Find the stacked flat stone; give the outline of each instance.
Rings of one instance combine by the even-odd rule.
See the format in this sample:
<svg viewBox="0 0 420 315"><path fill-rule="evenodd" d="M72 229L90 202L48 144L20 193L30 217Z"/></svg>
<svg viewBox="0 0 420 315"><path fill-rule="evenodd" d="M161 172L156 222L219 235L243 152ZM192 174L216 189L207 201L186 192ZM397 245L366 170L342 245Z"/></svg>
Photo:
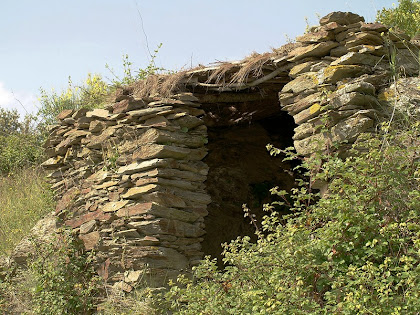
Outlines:
<svg viewBox="0 0 420 315"><path fill-rule="evenodd" d="M157 98L145 100L136 100L131 96L119 95L114 104L106 109L63 111L58 117L60 124L53 127L45 151L50 157L42 166L49 170L52 187L59 198L55 213L82 239L87 250L95 250L97 271L109 282L129 292L138 281L146 281L151 285L162 286L166 281L195 264L202 258L200 243L204 232L203 217L207 214L206 207L211 201L205 190L204 183L208 170L207 165L200 161L206 156L207 128L200 118L204 113L195 97L188 92L167 98Z"/></svg>
<svg viewBox="0 0 420 315"><path fill-rule="evenodd" d="M363 17L347 12L334 12L321 19L320 26L311 28L310 32L296 39L300 46L287 55L275 61L279 67L292 63L289 74L291 81L285 85L279 94L282 109L291 114L298 126L295 130L294 145L299 154L307 156L319 149L326 149L334 144L352 144L361 133L372 131L384 112L377 98L378 91L389 85L389 81L393 74L391 70L391 56L394 50L398 50L395 67L395 71L411 76L418 74L418 64L415 59L418 54L418 48L411 44L407 35L390 33L384 25L376 23L364 23ZM342 151L347 145L342 145Z"/></svg>
<svg viewBox="0 0 420 315"><path fill-rule="evenodd" d="M208 167L202 160L206 155L207 129L204 120L210 126L226 126L255 117L261 119L277 113L274 101L264 101L264 83L267 91L279 91L281 109L293 116L295 123L294 146L300 155L309 156L317 150L327 149L338 144L342 153L361 133L373 131L379 121L390 112L384 108L391 76L401 72L410 77L418 74L418 46L413 45L406 35L391 33L385 26L376 23L366 24L361 16L347 12L334 12L321 19L320 24L298 39L292 50L273 57L269 64L272 75L239 86L238 90L215 83L205 83L215 68L206 68L188 73L185 88L191 91L166 97L145 97L138 99L128 93L118 93L112 106L105 109L64 111L58 117L60 123L51 129L51 134L45 146L49 159L42 165L50 171L49 177L58 196L56 215L80 237L87 250L95 250L96 266L100 275L110 283L128 292L140 281L146 281L152 286L162 286L168 280L194 265L202 258L201 245L205 231L204 222L210 198L205 189ZM212 95L205 94L206 89L212 89ZM325 188L325 182L318 188ZM399 52L392 57L395 49ZM416 107L410 111L416 113Z"/></svg>

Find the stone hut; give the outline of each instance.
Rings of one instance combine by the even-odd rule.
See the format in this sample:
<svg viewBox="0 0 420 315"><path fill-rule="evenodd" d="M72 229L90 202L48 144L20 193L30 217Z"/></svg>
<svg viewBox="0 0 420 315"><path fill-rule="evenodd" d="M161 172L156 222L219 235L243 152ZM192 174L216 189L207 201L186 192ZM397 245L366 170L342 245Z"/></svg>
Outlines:
<svg viewBox="0 0 420 315"><path fill-rule="evenodd" d="M374 131L378 122L389 114L380 96L382 90L389 86L393 71L403 71L407 77L418 75L418 48L406 35L391 33L384 25L364 22L364 18L352 13L334 12L322 18L319 24L294 42L264 54L254 54L239 62L228 62L167 75L154 76L118 91L105 109L65 111L58 116L60 124L53 126L45 148L49 159L42 165L47 170L58 200L55 214L79 236L87 250L95 250L97 272L110 284L129 292L138 282L145 281L153 286L161 286L170 278L188 270L206 255L219 256L222 249L219 244L243 235L252 235L251 226L244 220L241 205L246 202L259 216L261 205L269 199L268 189L274 186L289 190L294 186L293 166L269 155L265 147L269 143L282 148L293 146L303 158L318 150L330 149L332 143L341 143L339 150L344 151L361 133ZM397 48L397 59L389 58Z"/></svg>

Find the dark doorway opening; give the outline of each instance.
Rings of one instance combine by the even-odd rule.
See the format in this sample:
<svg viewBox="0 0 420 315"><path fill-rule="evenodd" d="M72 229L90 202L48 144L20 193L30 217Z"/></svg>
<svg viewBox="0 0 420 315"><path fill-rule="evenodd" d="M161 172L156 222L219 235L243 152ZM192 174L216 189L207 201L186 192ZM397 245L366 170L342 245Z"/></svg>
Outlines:
<svg viewBox="0 0 420 315"><path fill-rule="evenodd" d="M254 121L247 121L237 125L212 127L208 127L208 143L209 155L203 160L209 165L209 172L207 182L207 190L213 200L208 207L209 215L205 218L206 234L202 243L202 251L206 254L218 259L220 265L222 265L221 260L222 244L230 241L240 236L249 236L256 240L255 229L250 223L249 217L245 219L242 205L246 204L259 222L265 213L262 209L264 204L274 200L269 190L275 186L288 191L296 185L291 163L281 161L283 157L272 157L266 149L267 143L283 149L293 145L293 137L295 125L293 118L286 113L279 110L276 114Z"/></svg>

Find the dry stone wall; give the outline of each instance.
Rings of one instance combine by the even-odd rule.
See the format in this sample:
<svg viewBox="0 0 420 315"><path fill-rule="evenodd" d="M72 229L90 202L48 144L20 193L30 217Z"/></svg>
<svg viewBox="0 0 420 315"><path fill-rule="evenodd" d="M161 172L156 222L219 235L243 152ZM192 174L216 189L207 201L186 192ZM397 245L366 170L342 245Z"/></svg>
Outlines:
<svg viewBox="0 0 420 315"><path fill-rule="evenodd" d="M346 146L354 142L361 133L373 131L379 121L388 115L386 106L378 100L378 94L391 83L392 78L400 74L411 76L417 75L419 70L418 49L405 34L390 33L387 27L377 23L365 24L363 17L351 13L334 12L321 19L320 26L314 27L308 33L296 39L300 46L285 56L276 61L278 65L293 62L289 74L291 81L285 85L279 94L282 109L291 114L298 126L295 130L294 145L299 154L307 156L319 149L327 149L334 144L341 144L341 151L345 151ZM391 57L394 53L396 57L394 61Z"/></svg>
<svg viewBox="0 0 420 315"><path fill-rule="evenodd" d="M380 120L388 114L386 105L378 97L390 83L390 78L400 72L410 77L418 74L418 46L413 45L405 35L391 33L381 24L366 24L361 16L350 13L334 12L321 19L319 25L297 39L297 44L277 55L265 58L264 71L273 71L264 77L238 84L236 92L231 87L201 80L211 79L211 68L189 72L185 92L166 97L136 97L126 92L117 95L113 104L106 109L64 111L58 117L60 123L51 129L51 134L45 146L49 158L43 165L50 172L49 177L58 196L56 215L79 236L88 250L95 250L98 273L110 283L129 292L138 281L146 281L151 285L163 285L166 280L193 266L202 258L201 245L205 232L204 219L211 199L204 187L209 167L201 160L206 156L207 128L203 121L207 113L201 108L197 93L209 103L214 99L216 103L212 110L224 106L239 116L241 110L248 110L246 101L242 107L240 99L248 100L250 95L258 101L258 94L263 95L264 85L272 92L277 85L281 109L293 116L295 122L294 145L299 155L308 156L320 149L328 149L338 142L342 152L364 132L372 132ZM235 107L229 107L229 102L220 103L226 90L227 96L235 100ZM270 97L270 110L262 110L258 117L263 118L263 114L272 112L273 101ZM241 71L239 63L233 65L228 71ZM211 89L212 97L204 95L204 89ZM263 96L258 103L263 107L265 102ZM397 50L396 58L389 57Z"/></svg>
<svg viewBox="0 0 420 315"><path fill-rule="evenodd" d="M175 95L169 99L134 100L131 96L120 95L109 109L97 109L90 111L83 109L77 111L67 110L59 115L60 124L52 128L50 137L46 144L46 151L50 158L42 165L50 171L49 177L59 198L55 213L79 235L87 250L95 250L98 272L111 283L115 283L128 292L134 283L141 280L156 285L163 285L165 280L189 268L202 258L200 243L204 234L203 217L207 214L206 207L211 200L205 191L204 182L209 168L200 160L206 155L207 129L200 117L203 113L196 98L188 93Z"/></svg>

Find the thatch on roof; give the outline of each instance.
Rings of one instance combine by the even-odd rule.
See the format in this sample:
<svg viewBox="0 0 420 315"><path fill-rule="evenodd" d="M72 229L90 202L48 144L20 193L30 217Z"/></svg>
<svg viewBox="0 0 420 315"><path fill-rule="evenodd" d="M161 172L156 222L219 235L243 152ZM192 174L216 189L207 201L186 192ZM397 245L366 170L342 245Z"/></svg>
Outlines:
<svg viewBox="0 0 420 315"><path fill-rule="evenodd" d="M153 96L158 96L168 97L172 94L195 88L202 88L208 91L238 91L251 88L275 78L288 69L279 67L274 61L286 55L300 44L296 43L290 43L272 51L261 54L255 52L240 61L230 62L218 62L206 67L201 65L197 67L168 74L160 74L152 75L143 80L137 82L128 87L133 95L137 98L145 98ZM277 83L284 82L280 78Z"/></svg>

